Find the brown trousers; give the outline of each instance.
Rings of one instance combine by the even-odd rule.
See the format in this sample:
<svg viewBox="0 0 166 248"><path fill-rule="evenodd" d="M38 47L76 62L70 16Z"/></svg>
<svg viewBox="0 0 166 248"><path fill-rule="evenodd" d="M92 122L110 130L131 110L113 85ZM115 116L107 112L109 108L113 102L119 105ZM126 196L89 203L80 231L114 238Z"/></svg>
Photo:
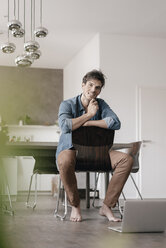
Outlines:
<svg viewBox="0 0 166 248"><path fill-rule="evenodd" d="M105 204L109 207L115 207L123 188L126 181L130 173L132 167L133 161L132 157L128 154L122 152L116 151L110 151L110 157L113 170L113 175L110 180L104 201L104 205ZM76 150L65 150L59 153L58 160L57 160L59 168L60 176L64 186L69 201L71 205L76 207L79 206L80 202L77 186L77 182L75 174Z"/></svg>

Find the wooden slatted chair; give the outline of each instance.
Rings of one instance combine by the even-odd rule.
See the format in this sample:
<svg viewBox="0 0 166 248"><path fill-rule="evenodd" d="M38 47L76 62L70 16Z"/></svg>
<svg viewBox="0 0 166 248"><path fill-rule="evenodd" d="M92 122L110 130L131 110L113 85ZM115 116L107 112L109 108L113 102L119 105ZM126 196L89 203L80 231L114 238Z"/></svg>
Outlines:
<svg viewBox="0 0 166 248"><path fill-rule="evenodd" d="M101 128L92 126L88 127L81 127L72 132L72 140L74 148L78 151L77 153L75 171L78 172L85 172L86 174L86 193L87 207L91 206L90 205L89 200L89 173L92 172L100 172L107 173L107 174L112 171L111 163L109 155L109 151L111 148L113 144L114 136L114 130ZM56 209L54 215L61 218L61 219L65 219L65 218L67 214L67 207L65 203L65 212L63 216L62 216L58 214L59 208L59 196L58 199ZM60 192L60 187L59 189L59 194Z"/></svg>

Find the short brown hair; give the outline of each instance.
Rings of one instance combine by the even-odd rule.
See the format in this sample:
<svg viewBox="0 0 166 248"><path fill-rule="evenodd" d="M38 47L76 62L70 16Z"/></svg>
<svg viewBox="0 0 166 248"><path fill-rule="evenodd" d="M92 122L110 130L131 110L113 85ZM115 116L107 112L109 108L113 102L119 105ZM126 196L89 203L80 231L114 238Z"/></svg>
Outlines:
<svg viewBox="0 0 166 248"><path fill-rule="evenodd" d="M105 78L106 78L104 74L103 75L102 71L98 70L93 70L89 72L83 77L83 81L82 81L85 85L87 81L91 79L95 79L100 81L102 84L102 88L105 84Z"/></svg>

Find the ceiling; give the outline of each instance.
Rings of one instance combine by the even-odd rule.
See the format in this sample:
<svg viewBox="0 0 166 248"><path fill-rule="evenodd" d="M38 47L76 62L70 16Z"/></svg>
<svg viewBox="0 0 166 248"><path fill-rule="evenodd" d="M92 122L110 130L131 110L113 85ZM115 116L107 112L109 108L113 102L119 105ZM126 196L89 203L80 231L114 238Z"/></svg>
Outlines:
<svg viewBox="0 0 166 248"><path fill-rule="evenodd" d="M35 61L32 67L51 68L64 68L75 54L98 32L122 35L146 36L164 38L166 39L166 0L42 0L43 8L42 20L43 26L49 30L49 35L45 38L41 38L35 39L39 42L42 55L40 59ZM22 54L24 41L23 38L13 38L10 34L10 42L16 43L16 51L12 54L4 54L0 50L0 65L9 66L15 66L14 60L16 56ZM8 11L7 0L1 0L0 17L0 45L7 41L7 16ZM26 0L26 13L25 17L26 21L26 36L25 40L27 41L31 39L31 33L30 0ZM40 26L40 0L35 0L35 20L36 26ZM10 0L9 3L9 20L13 19L14 5L14 0ZM20 20L23 24L24 15L23 14L23 0L20 0ZM17 0L16 1L16 9L17 7Z"/></svg>

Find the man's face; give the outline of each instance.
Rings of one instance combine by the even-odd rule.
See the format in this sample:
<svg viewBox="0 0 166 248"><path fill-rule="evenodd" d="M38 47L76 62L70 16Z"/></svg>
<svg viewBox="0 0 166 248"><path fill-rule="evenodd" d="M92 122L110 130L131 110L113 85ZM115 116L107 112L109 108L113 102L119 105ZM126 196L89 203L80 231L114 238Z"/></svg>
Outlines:
<svg viewBox="0 0 166 248"><path fill-rule="evenodd" d="M85 83L82 83L83 96L88 100L90 101L90 100L94 99L100 94L102 87L102 83L98 80L95 79L91 79L87 81L85 85Z"/></svg>

